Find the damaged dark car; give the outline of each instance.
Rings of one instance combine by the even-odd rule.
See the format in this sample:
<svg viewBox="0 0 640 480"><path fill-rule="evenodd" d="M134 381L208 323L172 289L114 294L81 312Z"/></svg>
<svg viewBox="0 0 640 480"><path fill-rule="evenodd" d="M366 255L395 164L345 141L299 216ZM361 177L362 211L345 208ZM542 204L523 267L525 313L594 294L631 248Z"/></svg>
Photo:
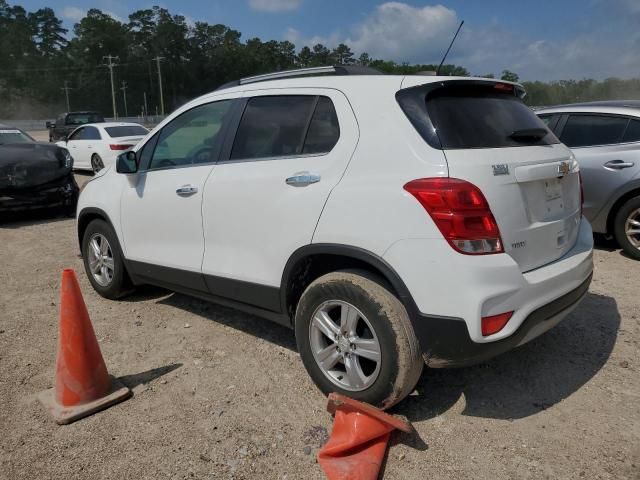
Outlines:
<svg viewBox="0 0 640 480"><path fill-rule="evenodd" d="M12 212L50 208L59 208L67 215L74 216L78 198L79 190L72 172L73 159L67 150L54 144L37 142L26 133L16 128L0 124L0 215Z"/></svg>

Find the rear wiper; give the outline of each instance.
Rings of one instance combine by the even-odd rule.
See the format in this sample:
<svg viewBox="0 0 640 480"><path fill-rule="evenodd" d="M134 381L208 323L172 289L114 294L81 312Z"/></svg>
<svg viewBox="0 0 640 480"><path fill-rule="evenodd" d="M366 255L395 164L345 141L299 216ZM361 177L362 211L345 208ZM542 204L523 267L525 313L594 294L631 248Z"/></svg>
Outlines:
<svg viewBox="0 0 640 480"><path fill-rule="evenodd" d="M532 128L528 129L522 129L513 131L508 137L515 140L519 140L532 139L539 140L545 137L549 133L547 129L541 128Z"/></svg>

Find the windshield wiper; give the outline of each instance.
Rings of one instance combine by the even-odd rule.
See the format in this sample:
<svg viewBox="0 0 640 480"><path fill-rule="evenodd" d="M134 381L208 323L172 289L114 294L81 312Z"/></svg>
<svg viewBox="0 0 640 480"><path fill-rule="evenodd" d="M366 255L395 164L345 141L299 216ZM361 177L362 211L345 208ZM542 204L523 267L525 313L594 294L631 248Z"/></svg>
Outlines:
<svg viewBox="0 0 640 480"><path fill-rule="evenodd" d="M508 137L517 141L522 140L532 139L539 140L545 137L549 133L547 129L541 128L532 128L528 129L522 129L513 131Z"/></svg>

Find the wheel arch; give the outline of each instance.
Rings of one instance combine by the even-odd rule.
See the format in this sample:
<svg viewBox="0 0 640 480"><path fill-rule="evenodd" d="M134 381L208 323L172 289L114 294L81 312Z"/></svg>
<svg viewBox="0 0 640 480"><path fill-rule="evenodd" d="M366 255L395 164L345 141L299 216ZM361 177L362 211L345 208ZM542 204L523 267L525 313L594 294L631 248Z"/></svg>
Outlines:
<svg viewBox="0 0 640 480"><path fill-rule="evenodd" d="M615 218L620 208L629 200L635 197L640 197L640 184L634 188L626 192L617 199L613 204L609 211L607 216L607 220L606 224L607 234L613 234L614 228Z"/></svg>
<svg viewBox="0 0 640 480"><path fill-rule="evenodd" d="M96 219L100 219L106 222L115 230L114 226L106 212L100 208L92 207L85 207L77 214L77 231L79 247L82 254L82 242L84 234L90 222Z"/></svg>
<svg viewBox="0 0 640 480"><path fill-rule="evenodd" d="M303 292L312 281L325 274L334 271L346 269L363 269L379 276L386 282L391 290L400 300L406 308L410 318L413 319L418 311L417 307L408 289L400 277L395 271L384 259L369 251L358 247L338 244L311 244L300 248L293 253L286 264L281 281L281 304L282 312L288 315L292 320L295 316L295 308Z"/></svg>

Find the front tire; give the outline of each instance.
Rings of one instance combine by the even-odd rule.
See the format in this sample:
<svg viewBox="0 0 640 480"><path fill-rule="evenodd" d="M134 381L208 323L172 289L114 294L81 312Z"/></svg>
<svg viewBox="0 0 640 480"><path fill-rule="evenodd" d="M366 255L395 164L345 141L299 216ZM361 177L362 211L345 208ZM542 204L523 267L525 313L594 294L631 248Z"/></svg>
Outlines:
<svg viewBox="0 0 640 480"><path fill-rule="evenodd" d="M413 390L421 374L424 364L418 343L406 310L397 297L389 291L381 279L365 271L335 271L319 278L310 284L303 294L296 309L295 328L298 349L309 375L324 394L336 392L385 409L399 402Z"/></svg>
<svg viewBox="0 0 640 480"><path fill-rule="evenodd" d="M627 255L636 260L640 260L640 197L634 197L624 203L617 213L614 222L614 235L618 243Z"/></svg>
<svg viewBox="0 0 640 480"><path fill-rule="evenodd" d="M94 289L102 296L109 299L118 299L130 292L132 288L124 263L124 258L116 235L111 226L103 220L97 219L90 222L83 235L82 250L85 271Z"/></svg>

